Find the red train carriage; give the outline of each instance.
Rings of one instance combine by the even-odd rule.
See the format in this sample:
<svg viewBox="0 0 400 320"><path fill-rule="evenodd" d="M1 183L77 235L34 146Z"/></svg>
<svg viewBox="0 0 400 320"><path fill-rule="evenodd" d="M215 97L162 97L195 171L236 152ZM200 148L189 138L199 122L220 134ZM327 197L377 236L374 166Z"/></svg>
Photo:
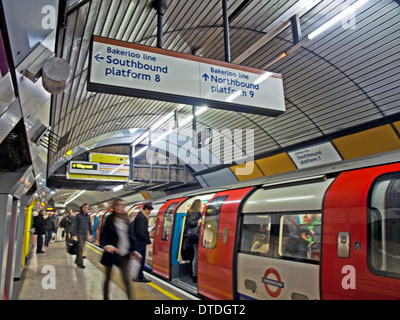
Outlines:
<svg viewBox="0 0 400 320"><path fill-rule="evenodd" d="M392 152L378 156L256 179L212 190L205 189L155 201L157 218L155 228L153 248L153 272L185 289L211 299L400 299L400 152ZM198 197L205 203L198 255L198 282L194 284L188 275L189 261L182 259L183 228L188 207Z"/></svg>

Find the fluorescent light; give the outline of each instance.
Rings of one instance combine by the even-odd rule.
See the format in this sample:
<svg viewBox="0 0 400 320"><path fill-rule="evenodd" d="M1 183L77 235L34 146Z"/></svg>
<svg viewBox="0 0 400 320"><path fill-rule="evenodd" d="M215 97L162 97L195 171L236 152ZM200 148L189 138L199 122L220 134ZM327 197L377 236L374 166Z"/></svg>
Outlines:
<svg viewBox="0 0 400 320"><path fill-rule="evenodd" d="M170 129L166 131L157 138L156 140L152 141L151 142L152 146L153 145L157 143L167 136L174 131L172 130L174 129Z"/></svg>
<svg viewBox="0 0 400 320"><path fill-rule="evenodd" d="M81 191L76 195L64 203L64 207L65 206L77 198L85 192L87 190L83 190Z"/></svg>
<svg viewBox="0 0 400 320"><path fill-rule="evenodd" d="M369 0L360 0L355 3L347 8L330 20L314 31L309 34L308 37L311 41L313 39L340 21L344 18L355 12L355 10L365 4Z"/></svg>
<svg viewBox="0 0 400 320"><path fill-rule="evenodd" d="M208 108L208 106L204 106L202 107L194 113L196 114L194 115L198 116L205 112Z"/></svg>
<svg viewBox="0 0 400 320"><path fill-rule="evenodd" d="M264 81L268 78L274 74L271 72L266 72L263 74L254 81L255 86L256 85L259 84Z"/></svg>
<svg viewBox="0 0 400 320"><path fill-rule="evenodd" d="M146 146L144 147L136 152L136 153L133 154L132 157L133 158L139 155L144 152L144 151L148 149L149 146Z"/></svg>
<svg viewBox="0 0 400 320"><path fill-rule="evenodd" d="M124 185L122 184L120 185L119 185L113 188L112 189L113 192L116 192L123 189Z"/></svg>
<svg viewBox="0 0 400 320"><path fill-rule="evenodd" d="M226 100L227 102L231 102L242 94L242 91L240 90L238 91L237 91L230 95Z"/></svg>

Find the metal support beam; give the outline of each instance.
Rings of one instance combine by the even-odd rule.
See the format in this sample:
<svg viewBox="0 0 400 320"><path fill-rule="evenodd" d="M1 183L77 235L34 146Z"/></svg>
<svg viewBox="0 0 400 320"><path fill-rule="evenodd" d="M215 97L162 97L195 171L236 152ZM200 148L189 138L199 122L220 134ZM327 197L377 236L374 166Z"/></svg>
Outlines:
<svg viewBox="0 0 400 320"><path fill-rule="evenodd" d="M293 43L295 44L299 43L302 39L301 27L300 23L299 16L298 14L293 15L290 20L291 22L291 26L293 38Z"/></svg>
<svg viewBox="0 0 400 320"><path fill-rule="evenodd" d="M228 15L227 0L222 0L223 13L223 17L224 37L225 57L225 61L227 62L231 62L230 46L229 33L229 20Z"/></svg>
<svg viewBox="0 0 400 320"><path fill-rule="evenodd" d="M154 0L152 4L153 10L154 8L157 12L157 46L158 48L162 48L163 42L163 17L165 10L167 6L167 0Z"/></svg>

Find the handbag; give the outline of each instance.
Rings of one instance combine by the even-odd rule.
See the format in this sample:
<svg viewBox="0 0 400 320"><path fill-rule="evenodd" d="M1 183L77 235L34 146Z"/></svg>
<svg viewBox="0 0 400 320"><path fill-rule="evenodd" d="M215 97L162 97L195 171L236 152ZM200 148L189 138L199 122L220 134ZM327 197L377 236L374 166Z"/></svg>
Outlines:
<svg viewBox="0 0 400 320"><path fill-rule="evenodd" d="M200 238L200 233L201 225L198 225L198 226L191 228L188 229L187 233L187 237L190 238L196 238L194 239Z"/></svg>
<svg viewBox="0 0 400 320"><path fill-rule="evenodd" d="M77 255L78 251L78 245L77 241L73 241L67 244L67 252L71 255Z"/></svg>

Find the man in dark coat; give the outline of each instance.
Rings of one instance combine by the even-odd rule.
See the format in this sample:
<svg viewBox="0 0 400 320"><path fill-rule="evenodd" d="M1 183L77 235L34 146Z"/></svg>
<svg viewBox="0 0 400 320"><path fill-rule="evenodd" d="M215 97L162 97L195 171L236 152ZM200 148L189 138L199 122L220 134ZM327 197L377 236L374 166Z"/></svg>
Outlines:
<svg viewBox="0 0 400 320"><path fill-rule="evenodd" d="M142 256L141 264L141 268L137 278L133 280L140 282L148 282L152 281L146 278L145 279L143 272L145 263L146 253L146 246L151 243L148 230L148 217L153 209L153 207L149 204L145 204L143 208L139 211L137 215L130 225L131 231L134 236L136 240L136 244L137 248L136 249Z"/></svg>
<svg viewBox="0 0 400 320"><path fill-rule="evenodd" d="M92 237L93 233L90 216L88 213L89 205L86 203L80 207L80 211L75 217L73 226L72 231L72 235L74 240L78 241L78 251L75 263L76 263L79 268L85 268L83 261L83 252L85 241L86 243L88 232Z"/></svg>
<svg viewBox="0 0 400 320"><path fill-rule="evenodd" d="M38 215L34 217L33 222L33 228L35 229L35 233L37 236L37 244L36 253L44 253L43 248L43 235L45 234L44 223L44 210L40 210Z"/></svg>

